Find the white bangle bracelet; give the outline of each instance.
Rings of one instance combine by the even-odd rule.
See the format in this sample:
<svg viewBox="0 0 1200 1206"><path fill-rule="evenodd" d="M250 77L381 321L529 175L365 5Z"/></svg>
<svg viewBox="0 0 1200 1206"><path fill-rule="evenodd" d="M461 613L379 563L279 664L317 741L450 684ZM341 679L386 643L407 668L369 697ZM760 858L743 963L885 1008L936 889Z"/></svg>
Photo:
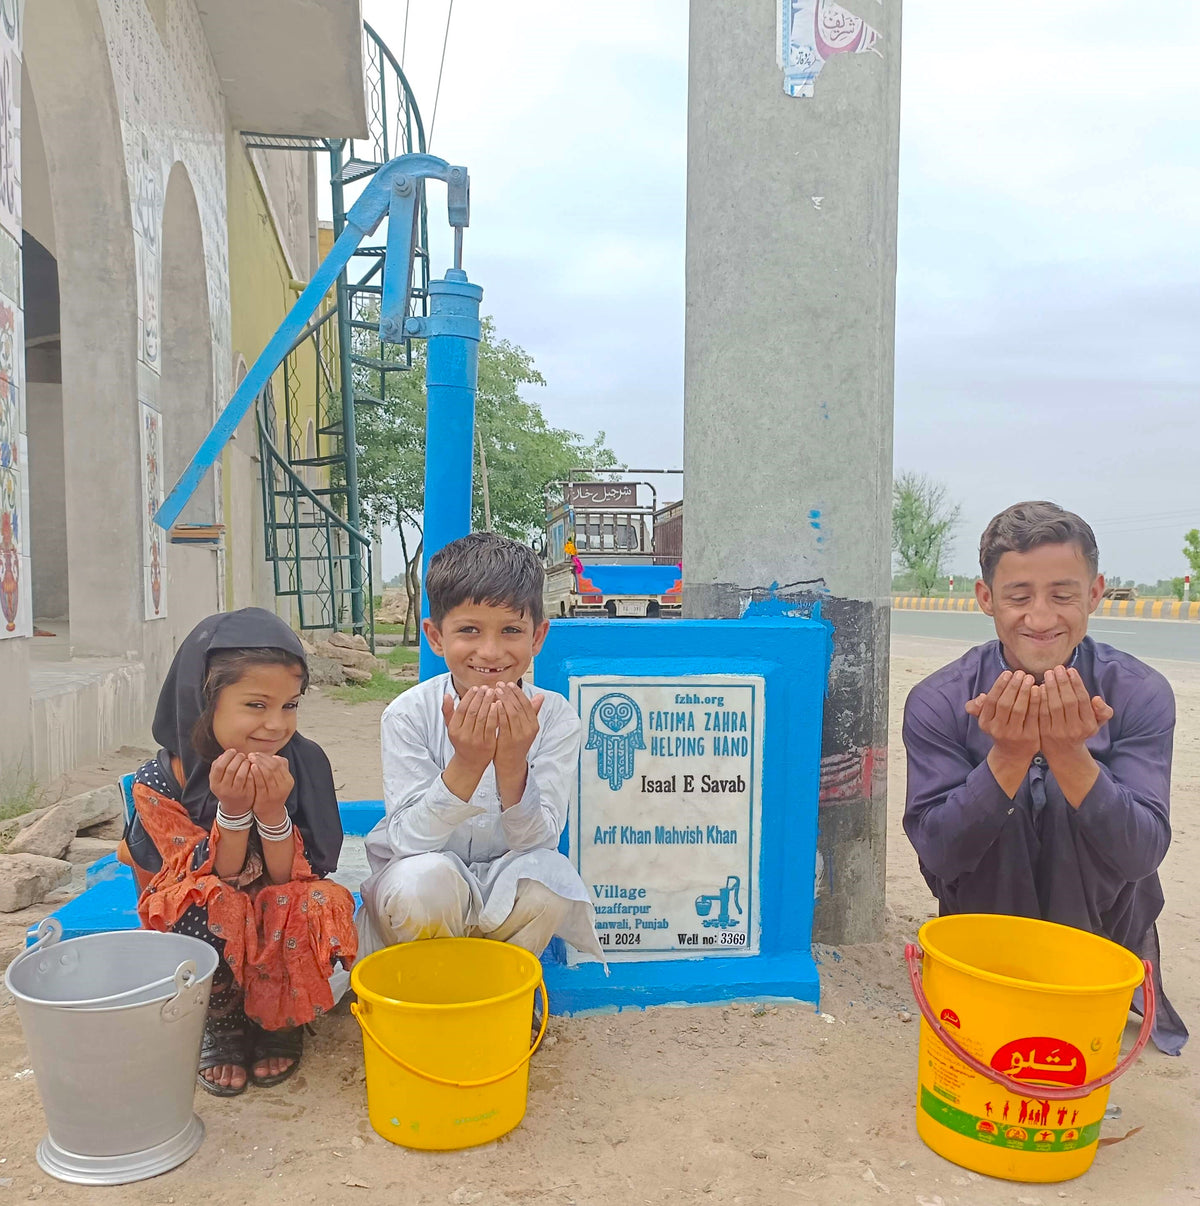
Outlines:
<svg viewBox="0 0 1200 1206"><path fill-rule="evenodd" d="M225 813L219 802L216 814L216 822L222 829L235 832L249 830L256 822L252 811L232 817Z"/></svg>
<svg viewBox="0 0 1200 1206"><path fill-rule="evenodd" d="M284 821L274 825L265 824L256 820L257 831L262 839L274 841L282 841L292 834L293 826L291 817L285 814Z"/></svg>

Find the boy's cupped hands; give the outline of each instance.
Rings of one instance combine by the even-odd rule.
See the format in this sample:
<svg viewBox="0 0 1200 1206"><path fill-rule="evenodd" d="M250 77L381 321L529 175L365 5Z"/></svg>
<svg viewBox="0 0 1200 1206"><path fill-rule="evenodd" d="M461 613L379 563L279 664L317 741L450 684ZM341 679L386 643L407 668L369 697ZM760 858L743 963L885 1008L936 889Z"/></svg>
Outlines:
<svg viewBox="0 0 1200 1206"><path fill-rule="evenodd" d="M443 777L453 792L461 798L469 798L489 765L494 763L502 804L509 807L524 792L528 754L539 729L539 713L545 698L542 694L529 698L518 683L503 682L494 687L473 686L456 702L448 693L443 698L442 711L451 743L466 775L461 780L451 767Z"/></svg>

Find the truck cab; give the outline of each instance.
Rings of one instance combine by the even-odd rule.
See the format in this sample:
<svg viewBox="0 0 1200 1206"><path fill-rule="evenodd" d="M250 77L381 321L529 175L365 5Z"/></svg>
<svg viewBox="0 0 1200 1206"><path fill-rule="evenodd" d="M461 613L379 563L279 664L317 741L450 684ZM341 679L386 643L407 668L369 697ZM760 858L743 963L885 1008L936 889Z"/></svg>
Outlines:
<svg viewBox="0 0 1200 1206"><path fill-rule="evenodd" d="M656 490L650 482L592 480L590 476L604 471L579 470L581 477L551 484L546 491L547 512L544 557L546 571L545 604L548 617L667 618L681 615L682 571L681 560L665 558L655 547L657 517L678 503L659 509Z"/></svg>

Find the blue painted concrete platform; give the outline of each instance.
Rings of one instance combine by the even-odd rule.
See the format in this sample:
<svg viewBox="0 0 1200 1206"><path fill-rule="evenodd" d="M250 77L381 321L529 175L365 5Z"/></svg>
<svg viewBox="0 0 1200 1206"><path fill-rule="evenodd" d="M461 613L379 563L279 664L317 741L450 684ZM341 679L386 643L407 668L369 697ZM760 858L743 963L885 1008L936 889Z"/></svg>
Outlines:
<svg viewBox="0 0 1200 1206"><path fill-rule="evenodd" d="M110 854L90 865L87 870L85 891L50 914L62 924L64 940L107 931L139 928L136 890L131 870L118 862L115 855ZM364 836L385 814L382 800L342 801L339 806L344 832L352 836ZM37 925L27 930L27 946L36 940Z"/></svg>

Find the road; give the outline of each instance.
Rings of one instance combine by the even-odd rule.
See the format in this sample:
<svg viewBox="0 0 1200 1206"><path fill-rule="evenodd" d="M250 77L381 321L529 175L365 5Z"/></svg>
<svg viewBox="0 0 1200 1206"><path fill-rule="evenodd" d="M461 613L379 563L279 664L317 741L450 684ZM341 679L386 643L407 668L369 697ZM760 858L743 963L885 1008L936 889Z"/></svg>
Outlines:
<svg viewBox="0 0 1200 1206"><path fill-rule="evenodd" d="M1089 626L1089 634L1098 641L1112 645L1144 660L1200 662L1200 622L1166 621L1098 617ZM894 636L977 643L993 638L995 634L991 619L981 613L893 610L891 614L892 632Z"/></svg>

